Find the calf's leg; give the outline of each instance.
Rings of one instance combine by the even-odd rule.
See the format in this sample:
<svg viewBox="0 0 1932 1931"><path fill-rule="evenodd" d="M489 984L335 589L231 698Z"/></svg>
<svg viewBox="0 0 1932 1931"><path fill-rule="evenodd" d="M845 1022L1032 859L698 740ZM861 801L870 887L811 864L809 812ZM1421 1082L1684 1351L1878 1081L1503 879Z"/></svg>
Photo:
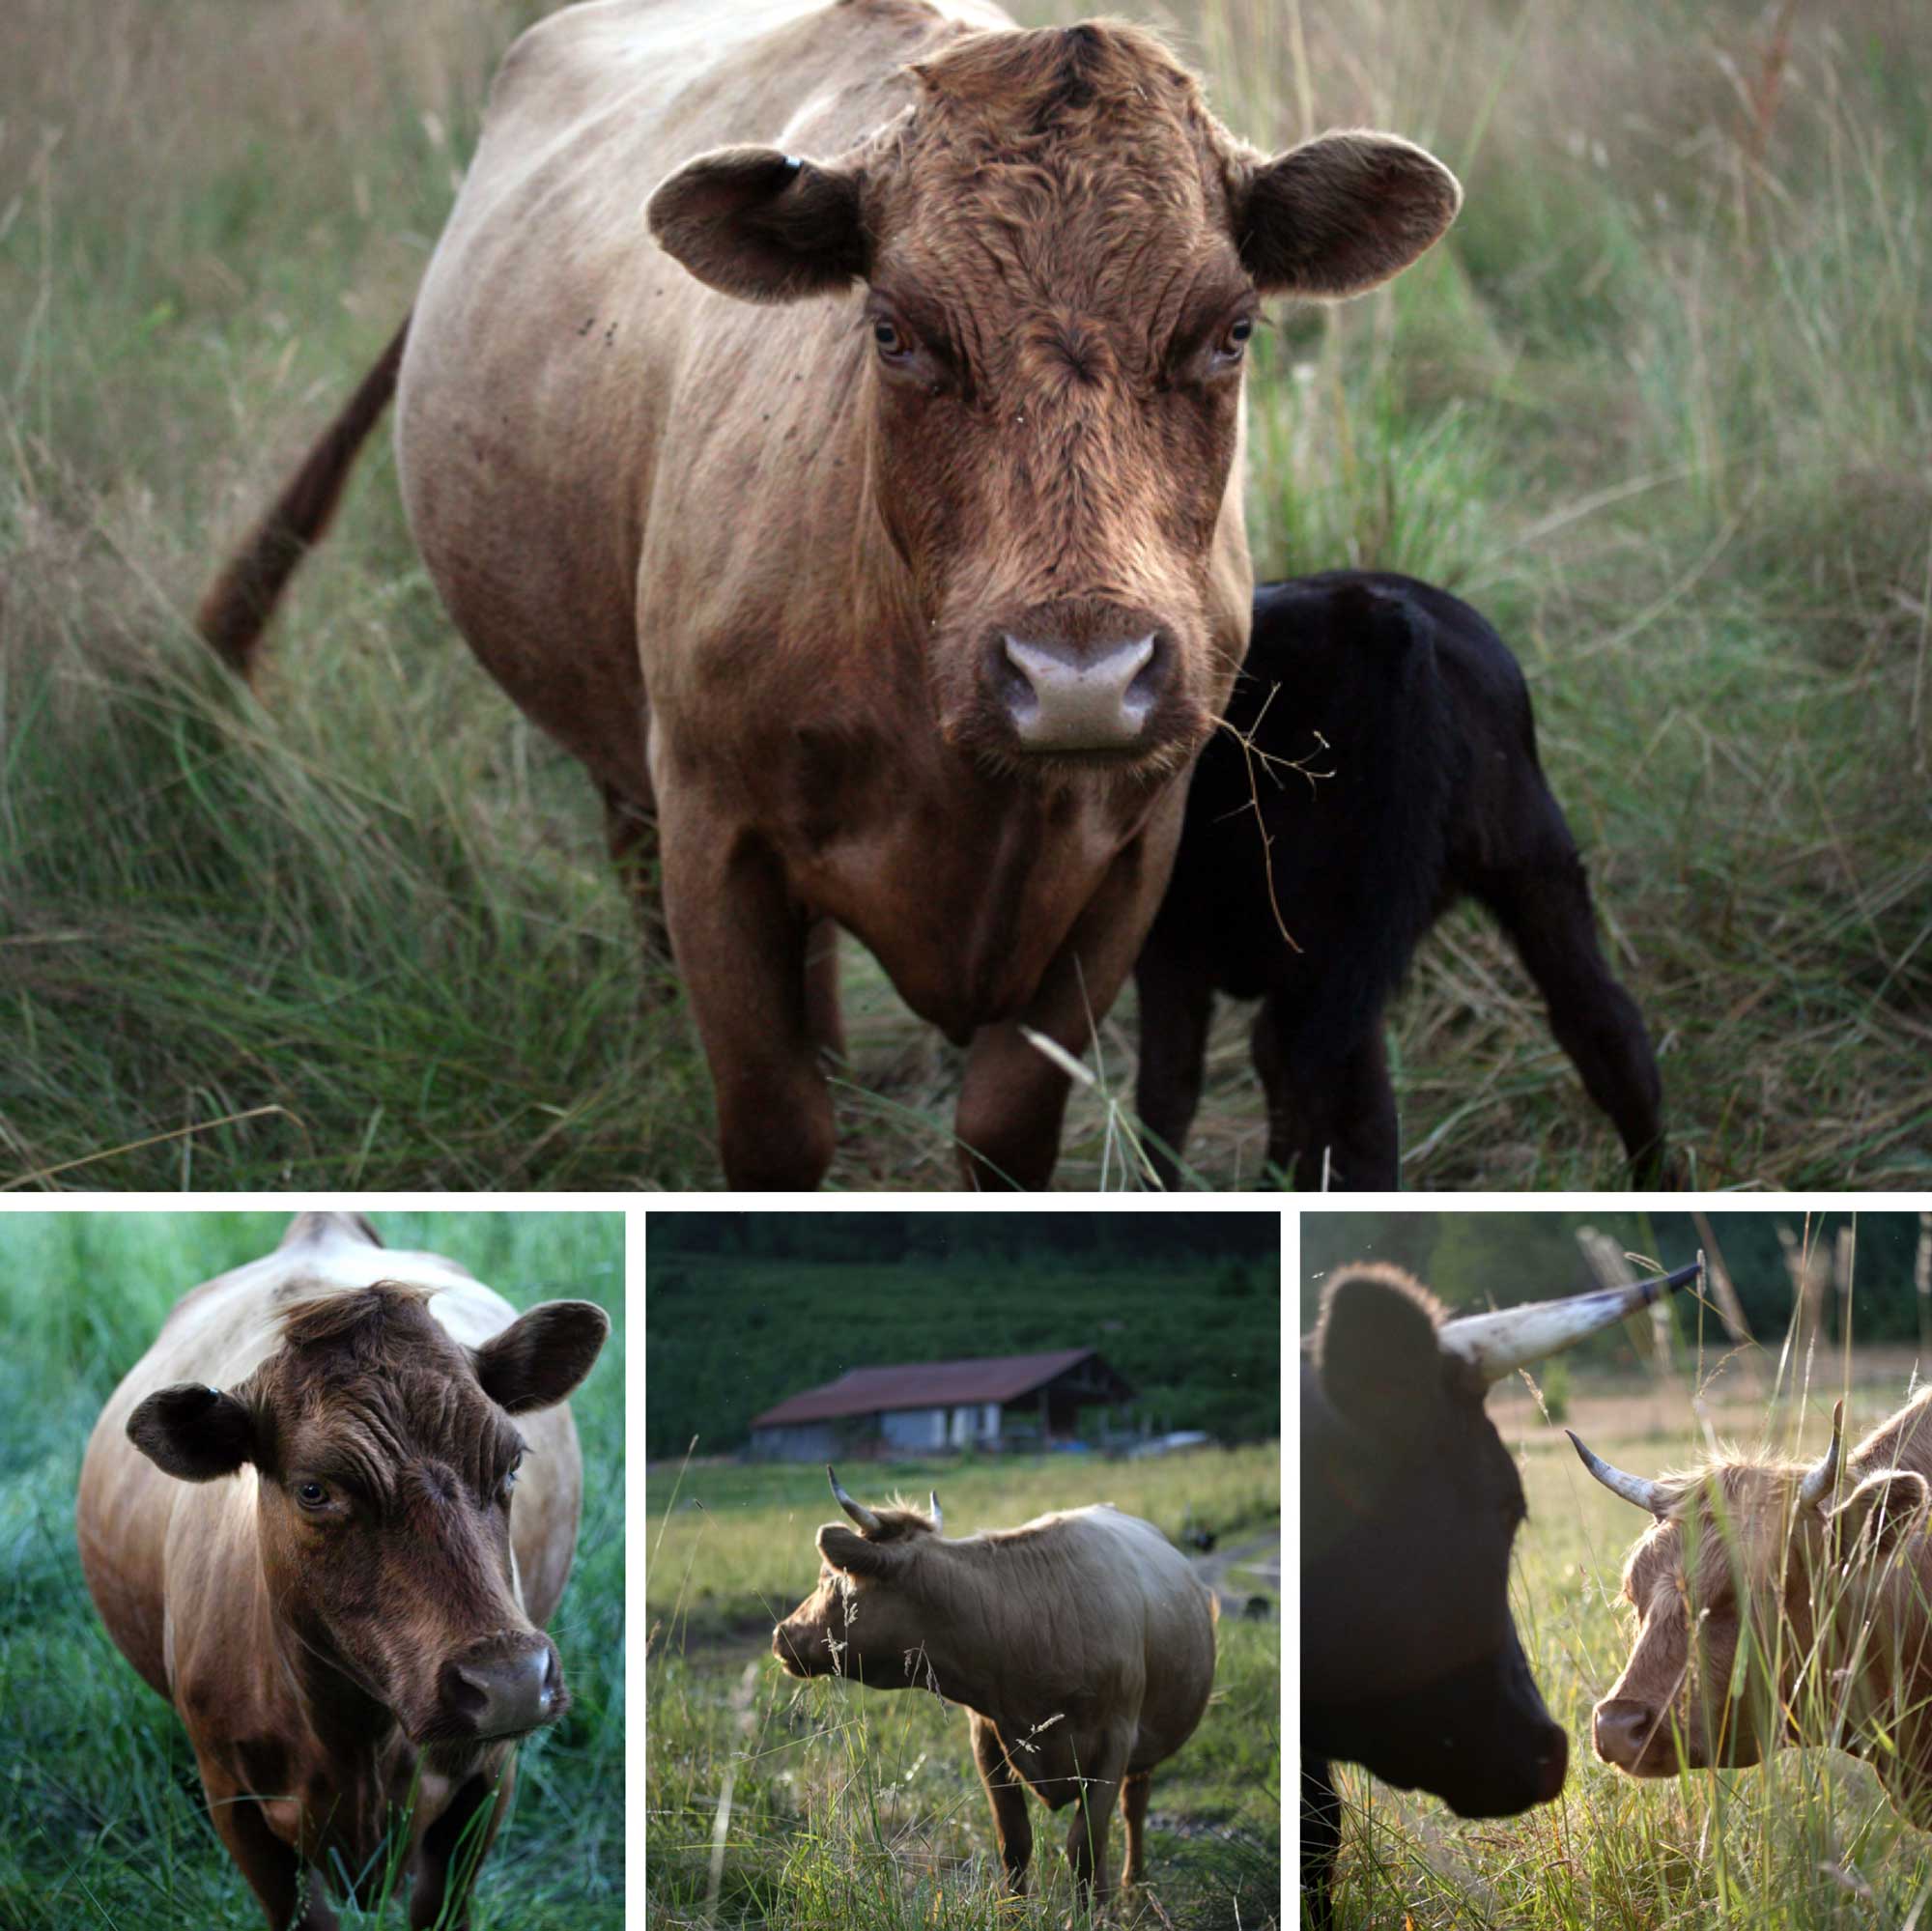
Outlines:
<svg viewBox="0 0 1932 1931"><path fill-rule="evenodd" d="M995 1725L977 1713L969 1713L974 1756L992 1809L997 1839L1009 1892L1016 1896L1026 1892L1032 1846L1032 1826L1024 1785L1009 1765Z"/></svg>
<svg viewBox="0 0 1932 1931"><path fill-rule="evenodd" d="M1213 1002L1212 976L1207 964L1156 940L1141 951L1134 973L1139 1002L1139 1060L1136 1083L1136 1109L1145 1127L1161 1145L1149 1145L1148 1155L1162 1188L1174 1188L1179 1161L1201 1097L1207 1041Z"/></svg>
<svg viewBox="0 0 1932 1931"><path fill-rule="evenodd" d="M1279 993L1271 991L1264 1001L1251 1036L1252 1055L1266 1096L1269 1126L1267 1159L1285 1173L1293 1164L1297 1190L1320 1191L1325 1181L1330 1191L1395 1190L1399 1184L1399 1128L1379 1010L1373 1014L1362 1037L1339 1056L1312 1065L1294 1064L1287 1052Z"/></svg>
<svg viewBox="0 0 1932 1931"><path fill-rule="evenodd" d="M1662 1151L1661 1078L1639 1009L1609 970L1599 946L1585 872L1548 791L1530 823L1522 862L1506 869L1486 870L1470 881L1474 893L1498 920L1547 1005L1552 1034L1575 1065L1592 1101L1611 1120L1641 1178L1653 1178Z"/></svg>
<svg viewBox="0 0 1932 1931"><path fill-rule="evenodd" d="M717 1106L721 1155L727 1185L739 1190L810 1189L819 1184L834 1153L833 1105L818 1056L824 1019L809 993L808 923L790 903L778 859L758 840L694 809L673 809L668 793L660 823L665 888L672 945L711 1070Z"/></svg>

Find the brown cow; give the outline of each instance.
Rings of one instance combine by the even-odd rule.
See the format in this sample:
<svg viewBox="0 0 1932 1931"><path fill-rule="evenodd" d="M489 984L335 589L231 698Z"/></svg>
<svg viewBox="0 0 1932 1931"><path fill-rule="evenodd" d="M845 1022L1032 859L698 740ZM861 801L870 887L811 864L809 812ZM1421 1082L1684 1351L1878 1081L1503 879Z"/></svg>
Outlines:
<svg viewBox="0 0 1932 1931"><path fill-rule="evenodd" d="M388 1252L358 1217L301 1215L273 1254L191 1291L105 1406L87 1448L77 1506L78 1544L90 1592L115 1644L185 1722L215 1828L276 1930L325 1931L338 1923L317 1874L381 1875L380 1852L393 1816L409 1809L412 1926L469 1924L468 1887L510 1797L516 1738L556 1719L568 1703L557 1654L541 1628L556 1606L572 1561L582 1470L566 1397L590 1369L609 1328L603 1310L582 1301L547 1302L521 1316L456 1264L428 1254Z"/></svg>
<svg viewBox="0 0 1932 1931"><path fill-rule="evenodd" d="M1106 1848L1111 1809L1118 1796L1127 1839L1123 1883L1141 1881L1151 1770L1177 1751L1197 1727L1208 1700L1215 1665L1216 1599L1155 1526L1103 1505L1046 1515L1017 1528L946 1541L936 1494L927 1514L898 1504L874 1512L849 1497L828 1466L834 1495L860 1533L835 1522L819 1528L820 1581L812 1596L774 1630L773 1652L792 1676L842 1675L878 1689L924 1688L968 1709L975 1759L989 1800L1009 1888L1023 1893L1033 1846L1026 1786L1052 1810L1074 1804L1066 1851L1080 1891L1107 1892Z"/></svg>
<svg viewBox="0 0 1932 1931"><path fill-rule="evenodd" d="M1639 1616L1635 1644L1620 1679L1593 1711L1593 1740L1598 1757L1635 1776L1668 1776L1690 1768L1751 1766L1781 1743L1827 1744L1868 1757L1898 1808L1921 1829L1932 1826L1932 1552L1925 1531L1932 1469L1932 1390L1925 1390L1856 1447L1840 1468L1842 1402L1834 1412L1831 1448L1816 1465L1768 1459L1729 1459L1652 1481L1630 1476L1601 1461L1571 1435L1596 1479L1656 1517L1626 1561L1622 1591Z"/></svg>
<svg viewBox="0 0 1932 1931"><path fill-rule="evenodd" d="M735 1188L814 1186L835 1148L824 1058L839 1054L835 928L869 946L911 1008L970 1050L955 1122L966 1178L1044 1185L1055 1162L1067 1076L1022 1037L1028 1026L1078 1052L1131 967L1170 869L1191 758L1221 710L1246 645L1252 580L1240 513L1243 355L1264 297L1346 297L1393 275L1442 233L1460 199L1455 179L1426 153L1384 134L1332 133L1269 159L1212 119L1196 82L1151 34L1113 21L1020 32L986 0L771 0L746 9L606 0L554 14L516 43L495 86L478 153L404 331L203 606L204 634L245 669L279 586L327 517L359 440L396 388L401 482L413 534L458 628L519 706L586 764L606 802L613 851L636 859L657 841L665 919L713 1074L724 1173Z"/></svg>

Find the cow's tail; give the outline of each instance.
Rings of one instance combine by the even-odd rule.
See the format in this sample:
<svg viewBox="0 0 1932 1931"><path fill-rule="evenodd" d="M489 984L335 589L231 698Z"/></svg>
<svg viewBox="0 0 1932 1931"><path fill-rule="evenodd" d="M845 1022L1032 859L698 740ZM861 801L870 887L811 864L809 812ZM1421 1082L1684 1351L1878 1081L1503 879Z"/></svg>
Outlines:
<svg viewBox="0 0 1932 1931"><path fill-rule="evenodd" d="M326 530L361 445L392 398L410 324L408 315L346 406L318 440L276 500L204 595L197 611L196 628L204 639L238 674L250 679L260 642L288 582L304 554Z"/></svg>

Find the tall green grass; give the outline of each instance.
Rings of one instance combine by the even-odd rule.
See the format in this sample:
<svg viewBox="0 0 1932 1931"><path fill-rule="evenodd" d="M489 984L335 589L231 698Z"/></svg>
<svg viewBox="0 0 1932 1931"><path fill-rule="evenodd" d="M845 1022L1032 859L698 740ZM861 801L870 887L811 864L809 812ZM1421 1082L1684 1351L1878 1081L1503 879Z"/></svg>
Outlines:
<svg viewBox="0 0 1932 1931"><path fill-rule="evenodd" d="M453 637L404 534L387 456L376 449L276 631L262 703L222 686L185 629L195 589L405 310L470 145L487 78L530 0L446 0L388 11L316 0L239 15L227 0L67 5L19 0L0 19L0 1180L35 1186L689 1186L717 1179L707 1084L679 1003L643 1000L639 951L587 784L492 689ZM1417 571L1468 594L1495 618L1532 678L1548 771L1590 859L1610 954L1649 1014L1688 1170L1708 1184L1921 1186L1932 1172L1932 1093L1917 1075L1932 981L1932 480L1930 115L1914 0L1853 0L1842 8L1380 0L1328 14L1272 0L1201 0L1162 14L1240 132L1273 145L1329 124L1382 123L1431 142L1464 179L1467 206L1444 245L1389 290L1332 314L1288 314L1259 350L1251 388L1250 525L1264 575L1349 563ZM1391 1030L1411 1185L1612 1185L1621 1164L1496 934L1466 914L1428 946ZM851 1045L834 1185L948 1185L958 1063L851 948ZM1067 1137L1065 1181L1136 1183L1121 1108L1135 1060L1131 1000L1099 1026ZM1264 1132L1238 1014L1216 1030L1192 1161L1208 1184L1256 1183Z"/></svg>
<svg viewBox="0 0 1932 1931"><path fill-rule="evenodd" d="M261 1911L212 1829L183 1723L113 1648L87 1596L74 1545L72 1508L82 1450L99 1408L181 1293L209 1276L270 1251L287 1223L285 1214L0 1214L0 1922L13 1931L189 1925L256 1931ZM553 1627L574 1700L564 1722L523 1746L513 1807L481 1871L475 1924L530 1931L614 1930L624 1922L623 1227L619 1216L384 1213L379 1228L389 1246L430 1249L462 1263L518 1305L567 1294L597 1300L612 1316L612 1339L573 1406L589 1478L574 1571ZM341 1914L355 1931L403 1923L399 1901Z"/></svg>
<svg viewBox="0 0 1932 1931"><path fill-rule="evenodd" d="M767 1927L767 1931L886 1931L886 1927L1040 1931L1089 1919L1075 1903L1061 1849L1069 1816L1033 1805L1032 1890L1024 1903L1006 1899L986 1802L973 1767L963 1714L925 1692L876 1692L830 1680L794 1683L770 1656L770 1628L816 1586L815 1526L837 1513L820 1468L696 1463L655 1467L646 1483L648 1657L648 1909L652 1924ZM1279 1623L1222 1618L1214 1696L1197 1735L1153 1775L1147 1860L1149 1881L1168 1922L1194 1931L1257 1930L1280 1922ZM1223 1546L1273 1545L1279 1526L1279 1449L1269 1446L1099 1465L1066 1457L876 1464L843 1474L863 1499L937 1488L950 1534L1015 1524L1045 1509L1108 1499L1178 1535L1184 1522L1215 1524ZM1272 1584L1237 1571L1233 1587L1279 1601ZM1109 1866L1119 1873L1123 1839L1115 1818Z"/></svg>

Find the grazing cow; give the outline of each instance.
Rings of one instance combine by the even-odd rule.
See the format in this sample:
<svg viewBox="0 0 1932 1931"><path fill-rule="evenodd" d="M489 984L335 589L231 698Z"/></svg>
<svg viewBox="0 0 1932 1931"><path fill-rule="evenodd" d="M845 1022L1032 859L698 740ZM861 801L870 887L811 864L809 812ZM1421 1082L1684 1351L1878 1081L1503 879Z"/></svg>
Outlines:
<svg viewBox="0 0 1932 1931"><path fill-rule="evenodd" d="M835 1521L817 1531L821 1575L816 1591L774 1631L773 1653L793 1676L842 1675L877 1689L925 1688L968 1709L975 1759L990 1803L1009 1889L1024 1892L1033 1843L1026 1786L1053 1811L1074 1804L1066 1852L1079 1891L1106 1894L1109 1814L1117 1796L1126 1833L1124 1884L1141 1882L1151 1773L1192 1735L1208 1701L1215 1665L1216 1599L1156 1527L1104 1504L1050 1514L1013 1529L945 1540L936 1494L927 1514L899 1504L875 1512L853 1500L828 1467L833 1493L859 1532Z"/></svg>
<svg viewBox="0 0 1932 1931"><path fill-rule="evenodd" d="M582 1488L577 1437L564 1399L590 1369L609 1328L602 1309L578 1301L547 1302L521 1316L459 1266L430 1254L388 1252L358 1216L302 1214L271 1256L220 1276L185 1294L105 1406L89 1442L78 1491L77 1538L89 1590L115 1644L185 1723L214 1826L275 1930L327 1931L337 1923L321 1877L382 1887L384 1834L408 1811L412 1926L468 1926L468 1888L511 1794L515 1739L557 1718L568 1704L558 1656L542 1627L556 1606L572 1561Z"/></svg>
<svg viewBox="0 0 1932 1931"><path fill-rule="evenodd" d="M1656 1518L1626 1560L1621 1588L1639 1618L1634 1643L1622 1676L1593 1711L1592 1737L1598 1757L1635 1777L1673 1776L1684 1769L1752 1766L1782 1743L1834 1746L1869 1759L1899 1811L1920 1829L1932 1829L1932 1547L1925 1532L1932 1476L1932 1390L1924 1390L1841 1460L1842 1402L1834 1410L1831 1448L1814 1465L1769 1458L1728 1459L1651 1481L1630 1476L1603 1462L1571 1435L1595 1478Z"/></svg>
<svg viewBox="0 0 1932 1931"><path fill-rule="evenodd" d="M1267 1102L1267 1159L1306 1188L1392 1190L1399 1182L1397 1112L1382 1039L1382 1012L1428 928L1460 898L1473 895L1498 919L1548 1006L1552 1031L1646 1178L1662 1150L1661 1083L1640 1014L1600 953L1583 864L1539 766L1529 695L1513 655L1475 610L1433 586L1400 576L1339 570L1258 590L1250 655L1226 715L1233 729L1211 740L1197 762L1172 881L1137 965L1141 1038L1137 1110L1161 1146L1149 1151L1168 1186L1200 1099L1207 1033L1215 992L1262 1001L1251 1046Z"/></svg>
<svg viewBox="0 0 1932 1931"><path fill-rule="evenodd" d="M1426 1290L1397 1267L1360 1264L1342 1271L1329 1283L1301 1370L1302 1536L1302 1885L1315 1919L1326 1922L1341 1816L1330 1765L1354 1761L1397 1787L1429 1789L1464 1816L1509 1816L1558 1795L1567 1770L1567 1739L1548 1715L1515 1631L1507 1601L1509 1548L1526 1510L1517 1470L1483 1406L1487 1387L1510 1371L1567 1348L1695 1277L1696 1265L1647 1283L1452 1320Z"/></svg>
<svg viewBox="0 0 1932 1931"><path fill-rule="evenodd" d="M1067 1078L1021 1028L1080 1051L1131 968L1170 870L1189 762L1220 713L1247 642L1252 582L1241 520L1243 355L1264 298L1350 296L1398 272L1447 227L1461 190L1435 159L1391 136L1336 132L1268 158L1215 122L1195 80L1151 34L1114 21L1021 32L989 0L775 0L751 8L601 0L545 18L515 44L495 86L475 160L403 331L202 606L203 634L245 669L278 589L329 513L360 439L394 391L402 490L414 538L459 630L518 705L585 764L605 799L613 852L635 864L655 846L664 918L711 1070L724 1177L734 1188L815 1186L836 1143L824 1060L840 1052L835 930L868 946L911 1008L970 1051L955 1121L966 1179L1043 1186L1055 1162Z"/></svg>

